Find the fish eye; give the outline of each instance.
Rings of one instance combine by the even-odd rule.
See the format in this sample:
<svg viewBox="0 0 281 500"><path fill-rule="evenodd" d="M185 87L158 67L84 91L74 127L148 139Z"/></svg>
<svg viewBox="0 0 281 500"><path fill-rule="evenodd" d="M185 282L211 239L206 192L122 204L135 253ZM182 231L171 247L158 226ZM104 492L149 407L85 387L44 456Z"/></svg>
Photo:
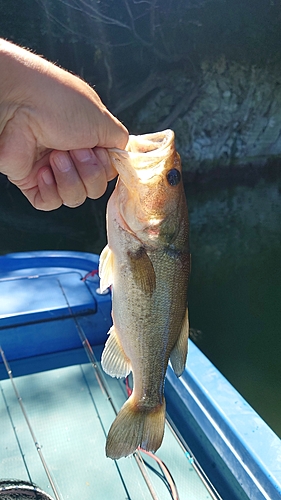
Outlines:
<svg viewBox="0 0 281 500"><path fill-rule="evenodd" d="M181 174L175 167L168 172L166 176L169 184L172 186L175 186L179 184L181 180Z"/></svg>

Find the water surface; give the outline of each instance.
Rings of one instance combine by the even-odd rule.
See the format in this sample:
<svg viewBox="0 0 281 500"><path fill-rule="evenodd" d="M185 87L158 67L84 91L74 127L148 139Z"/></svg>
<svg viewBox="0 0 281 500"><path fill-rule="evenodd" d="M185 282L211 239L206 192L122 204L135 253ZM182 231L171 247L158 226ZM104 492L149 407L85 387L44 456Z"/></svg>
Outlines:
<svg viewBox="0 0 281 500"><path fill-rule="evenodd" d="M190 211L191 231L192 268L189 300L191 325L203 331L197 343L201 349L275 431L281 437L281 266L281 205L280 201L281 179L268 180L262 178L251 185L238 185L230 187L201 186L188 195Z"/></svg>
<svg viewBox="0 0 281 500"><path fill-rule="evenodd" d="M197 343L202 350L277 433L281 436L281 284L281 205L280 201L281 181L281 176L273 179L260 177L251 182L234 182L224 186L216 180L206 183L189 182L186 187L190 214L192 263L189 303L191 326L202 331ZM105 243L105 214L106 196L97 201L88 200L84 205L74 210L64 207L52 212L40 212L35 210L18 190L1 179L0 214L1 236L0 249L1 254L9 252L47 249L91 251L99 254Z"/></svg>

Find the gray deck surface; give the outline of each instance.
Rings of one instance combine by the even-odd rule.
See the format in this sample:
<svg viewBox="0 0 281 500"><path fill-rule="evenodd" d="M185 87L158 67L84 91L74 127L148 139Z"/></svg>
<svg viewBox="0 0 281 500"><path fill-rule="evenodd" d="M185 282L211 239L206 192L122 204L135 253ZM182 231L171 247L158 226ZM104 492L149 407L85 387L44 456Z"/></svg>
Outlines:
<svg viewBox="0 0 281 500"><path fill-rule="evenodd" d="M121 459L116 462L105 457L105 437L115 415L107 396L101 389L97 381L93 367L87 361L69 366L55 368L50 355L50 370L44 366L43 371L17 376L17 363L13 364L14 381L21 397L30 423L55 483L60 499L83 500L139 500L152 498L135 459L131 457ZM1 381L0 390L0 478L11 478L32 480L53 497L54 495L14 391L11 381L7 378ZM164 440L157 454L169 468L177 486L180 500L211 500L211 496L167 425ZM109 390L115 404L119 409L126 398L124 382L104 375ZM171 499L170 493L162 480L149 468L145 468L159 500ZM158 465L147 456L142 455L145 461L152 465L155 470L160 473ZM55 355L57 364L58 355Z"/></svg>

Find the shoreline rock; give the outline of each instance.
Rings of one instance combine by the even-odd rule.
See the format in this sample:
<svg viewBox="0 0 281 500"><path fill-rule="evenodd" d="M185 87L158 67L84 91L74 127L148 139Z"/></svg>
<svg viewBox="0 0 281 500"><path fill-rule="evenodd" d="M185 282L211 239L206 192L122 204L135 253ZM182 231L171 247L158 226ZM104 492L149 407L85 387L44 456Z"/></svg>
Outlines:
<svg viewBox="0 0 281 500"><path fill-rule="evenodd" d="M133 125L134 133L144 133L169 127L175 131L177 144L183 163L189 171L207 172L218 167L257 165L261 166L281 160L281 72L279 67L261 67L227 60L222 57L214 63L204 62L201 66L201 74L192 79L183 70L172 72L163 87L156 89L146 100L141 108L136 114Z"/></svg>

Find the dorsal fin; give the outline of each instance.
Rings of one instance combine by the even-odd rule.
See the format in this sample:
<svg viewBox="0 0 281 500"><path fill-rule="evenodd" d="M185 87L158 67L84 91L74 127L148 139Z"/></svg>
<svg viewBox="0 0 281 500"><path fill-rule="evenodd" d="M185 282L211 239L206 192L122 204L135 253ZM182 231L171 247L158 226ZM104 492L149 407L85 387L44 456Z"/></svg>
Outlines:
<svg viewBox="0 0 281 500"><path fill-rule="evenodd" d="M188 310L187 308L185 315L182 325L181 331L176 343L170 355L170 359L173 369L175 373L178 377L182 374L185 368L186 361L188 348L189 325Z"/></svg>

